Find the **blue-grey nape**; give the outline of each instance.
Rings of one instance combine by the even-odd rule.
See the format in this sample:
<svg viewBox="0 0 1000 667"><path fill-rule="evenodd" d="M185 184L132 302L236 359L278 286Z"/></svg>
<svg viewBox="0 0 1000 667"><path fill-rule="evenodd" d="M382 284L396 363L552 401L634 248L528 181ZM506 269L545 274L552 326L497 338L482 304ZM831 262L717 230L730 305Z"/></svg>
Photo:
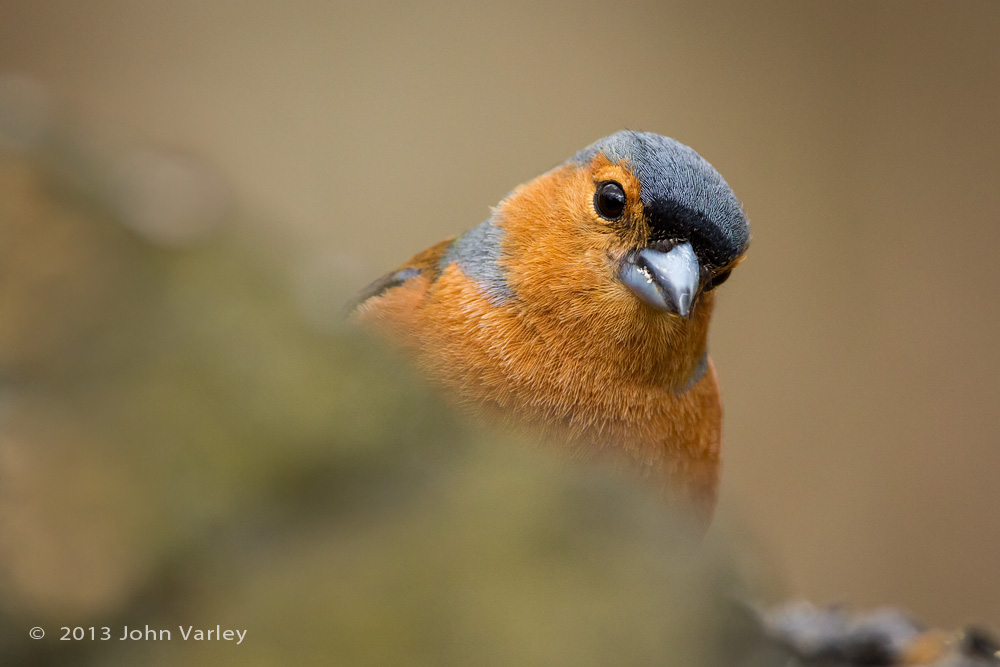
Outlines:
<svg viewBox="0 0 1000 667"><path fill-rule="evenodd" d="M466 275L480 286L490 301L495 305L500 305L508 302L514 298L513 292L507 283L505 271L499 262L501 255L501 247L505 232L492 218L469 230L453 242L439 262L439 267L442 271L451 264L456 264Z"/></svg>
<svg viewBox="0 0 1000 667"><path fill-rule="evenodd" d="M501 305L512 300L514 295L507 282L505 272L499 261L501 254L501 247L505 231L491 218L467 231L451 244L439 261L437 269L444 271L450 264L455 264L480 287L489 300L495 305ZM421 268L407 267L382 276L364 289L350 306L348 312L367 300L379 296L391 288L399 286L422 273Z"/></svg>
<svg viewBox="0 0 1000 667"><path fill-rule="evenodd" d="M613 162L625 161L640 185L640 198L654 234L653 241L677 238L691 241L708 262L717 267L725 266L742 254L749 244L749 224L733 191L720 174L693 149L673 139L652 132L621 131L597 141L570 158L569 162L584 165L589 164L600 152Z"/></svg>

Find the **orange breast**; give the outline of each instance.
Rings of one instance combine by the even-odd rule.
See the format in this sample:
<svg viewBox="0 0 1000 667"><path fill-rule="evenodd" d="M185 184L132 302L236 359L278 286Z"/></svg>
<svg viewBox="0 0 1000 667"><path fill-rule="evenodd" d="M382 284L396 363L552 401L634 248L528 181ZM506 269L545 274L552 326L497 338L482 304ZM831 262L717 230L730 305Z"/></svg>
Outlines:
<svg viewBox="0 0 1000 667"><path fill-rule="evenodd" d="M714 505L719 471L721 405L715 374L706 356L706 341L714 294L704 294L689 320L658 312L641 303L614 277L609 260L618 249L609 235L581 233L539 202L559 201L564 203L563 216L582 215L589 201L575 195L592 189L586 174L559 168L514 191L495 214L504 229L504 251L497 260L510 294L500 298L454 263L440 266L449 244L440 244L417 256L405 266L422 269L422 274L360 305L358 318L382 329L415 354L418 365L458 403L493 422L532 430L563 444L576 454L600 458L659 483L671 499L680 499L707 519Z"/></svg>

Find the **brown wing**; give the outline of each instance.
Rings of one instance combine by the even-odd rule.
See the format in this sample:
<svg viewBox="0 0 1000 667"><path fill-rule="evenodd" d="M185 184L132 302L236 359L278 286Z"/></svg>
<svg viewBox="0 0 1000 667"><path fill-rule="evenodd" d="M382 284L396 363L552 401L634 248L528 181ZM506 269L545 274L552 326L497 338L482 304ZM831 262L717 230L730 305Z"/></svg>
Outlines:
<svg viewBox="0 0 1000 667"><path fill-rule="evenodd" d="M439 263L442 257L455 239L449 238L417 254L404 264L393 271L380 277L362 290L350 306L348 311L354 311L362 304L371 299L381 295L393 288L402 285L406 282L421 275L426 276L429 282L433 282L440 273Z"/></svg>

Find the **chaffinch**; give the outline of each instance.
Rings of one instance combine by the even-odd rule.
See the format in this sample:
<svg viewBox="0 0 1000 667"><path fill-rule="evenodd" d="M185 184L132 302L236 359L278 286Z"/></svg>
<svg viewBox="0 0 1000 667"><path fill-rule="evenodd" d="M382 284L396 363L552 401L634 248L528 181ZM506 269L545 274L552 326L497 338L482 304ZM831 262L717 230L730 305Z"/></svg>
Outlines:
<svg viewBox="0 0 1000 667"><path fill-rule="evenodd" d="M621 131L590 145L559 166L512 191L481 225L425 250L363 291L355 311L356 319L389 335L413 354L420 368L461 404L490 419L527 428L565 444L576 452L629 465L707 518L714 508L719 474L722 407L716 376L706 345L716 289L743 258L749 243L749 226L738 199L720 174L690 147L654 133Z"/></svg>

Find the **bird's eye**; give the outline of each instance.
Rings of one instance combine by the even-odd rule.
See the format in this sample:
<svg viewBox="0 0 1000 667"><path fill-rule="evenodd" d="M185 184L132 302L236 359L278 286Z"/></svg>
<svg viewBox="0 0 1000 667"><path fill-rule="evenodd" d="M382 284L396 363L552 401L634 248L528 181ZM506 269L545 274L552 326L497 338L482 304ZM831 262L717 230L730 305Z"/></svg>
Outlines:
<svg viewBox="0 0 1000 667"><path fill-rule="evenodd" d="M729 277L731 275L732 269L729 269L713 277L706 287L705 291L709 291L720 285L726 281Z"/></svg>
<svg viewBox="0 0 1000 667"><path fill-rule="evenodd" d="M594 198L594 205L597 212L601 217L612 221L620 219L623 214L627 200L626 195L622 187L619 183L612 181L607 181L598 185Z"/></svg>

